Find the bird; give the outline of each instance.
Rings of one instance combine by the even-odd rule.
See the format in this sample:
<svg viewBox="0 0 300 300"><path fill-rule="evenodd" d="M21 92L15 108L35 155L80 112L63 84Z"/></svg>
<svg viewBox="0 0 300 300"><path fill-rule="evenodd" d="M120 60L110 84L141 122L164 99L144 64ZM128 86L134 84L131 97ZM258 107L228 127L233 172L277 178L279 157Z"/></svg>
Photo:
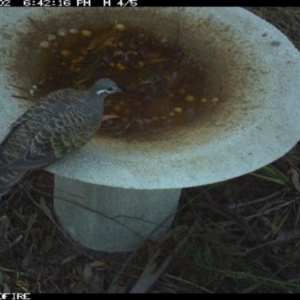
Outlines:
<svg viewBox="0 0 300 300"><path fill-rule="evenodd" d="M6 135L0 144L0 197L5 194L30 171L50 165L66 155L83 146L91 140L100 127L103 114L104 99L110 94L122 91L115 82L107 78L103 78L96 81L89 90L82 91L71 88L63 89L52 92L38 101L26 111L14 122L10 126Z"/></svg>

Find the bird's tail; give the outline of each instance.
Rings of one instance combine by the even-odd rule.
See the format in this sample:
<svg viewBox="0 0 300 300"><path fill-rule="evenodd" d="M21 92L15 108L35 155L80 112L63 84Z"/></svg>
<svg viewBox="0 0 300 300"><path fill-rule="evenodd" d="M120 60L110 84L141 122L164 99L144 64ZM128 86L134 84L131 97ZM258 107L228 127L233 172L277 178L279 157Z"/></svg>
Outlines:
<svg viewBox="0 0 300 300"><path fill-rule="evenodd" d="M0 197L7 193L12 186L13 186L26 174L26 170L18 169L10 170L9 168L5 167L0 169Z"/></svg>

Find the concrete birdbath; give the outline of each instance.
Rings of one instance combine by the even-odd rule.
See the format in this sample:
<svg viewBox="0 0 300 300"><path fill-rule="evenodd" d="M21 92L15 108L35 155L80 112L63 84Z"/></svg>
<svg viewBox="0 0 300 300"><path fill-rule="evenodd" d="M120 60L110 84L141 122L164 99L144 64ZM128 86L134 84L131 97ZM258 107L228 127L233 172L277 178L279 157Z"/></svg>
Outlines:
<svg viewBox="0 0 300 300"><path fill-rule="evenodd" d="M105 22L118 21L126 26L135 25L148 29L167 39L177 38L177 43L203 67L207 70L207 88L213 97L218 97L219 103L204 121L196 116L192 125L178 128L166 137L162 134L148 141L115 139L104 135L95 139L82 149L46 169L55 174L54 206L61 224L73 239L91 249L110 252L135 250L146 239L156 239L168 229L173 219L178 204L181 188L208 184L225 180L251 172L279 158L294 146L300 137L300 125L298 121L300 112L300 55L290 41L273 26L242 8L198 8L162 8L104 9L82 10L69 8L67 13L80 13L82 23L94 20ZM15 90L7 84L12 81L10 72L6 67L11 59L17 59L11 53L16 42L13 35L15 30L27 32L26 26L21 27L29 13L31 18L43 20L66 11L58 9L20 9L0 9L1 40L0 75L1 95L0 110L1 122L0 135L4 136L6 127L29 106L27 102L10 97Z"/></svg>

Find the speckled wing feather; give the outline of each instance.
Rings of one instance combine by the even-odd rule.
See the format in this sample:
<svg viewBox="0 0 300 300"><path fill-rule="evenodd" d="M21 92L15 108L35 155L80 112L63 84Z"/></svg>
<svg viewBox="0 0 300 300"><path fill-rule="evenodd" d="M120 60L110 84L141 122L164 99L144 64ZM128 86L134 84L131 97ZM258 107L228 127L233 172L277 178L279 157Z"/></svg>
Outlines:
<svg viewBox="0 0 300 300"><path fill-rule="evenodd" d="M12 124L10 131L3 141L0 146L0 194L16 182L29 170L45 166L57 160L63 156L84 145L91 139L99 127L101 115L83 101L86 92L80 92L72 89L68 89L55 92L50 94L38 104L31 108ZM5 183L10 181L13 177L17 178L6 187ZM20 172L20 176L16 175Z"/></svg>

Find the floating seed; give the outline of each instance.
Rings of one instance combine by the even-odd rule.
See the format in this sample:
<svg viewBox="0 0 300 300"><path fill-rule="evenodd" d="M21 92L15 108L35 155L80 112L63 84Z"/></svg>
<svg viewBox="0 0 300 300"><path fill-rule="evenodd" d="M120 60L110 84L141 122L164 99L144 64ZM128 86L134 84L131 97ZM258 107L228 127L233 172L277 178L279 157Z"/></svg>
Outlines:
<svg viewBox="0 0 300 300"><path fill-rule="evenodd" d="M187 102L191 102L195 101L195 97L192 95L187 95L185 98L185 99Z"/></svg>
<svg viewBox="0 0 300 300"><path fill-rule="evenodd" d="M60 29L57 31L57 35L63 37L61 36L66 36L67 35L67 31L64 29Z"/></svg>
<svg viewBox="0 0 300 300"><path fill-rule="evenodd" d="M129 50L131 51L128 52L135 56L139 55L138 54L138 52L136 51Z"/></svg>
<svg viewBox="0 0 300 300"><path fill-rule="evenodd" d="M175 114L174 112L170 112L169 115L170 116L172 117L176 115Z"/></svg>
<svg viewBox="0 0 300 300"><path fill-rule="evenodd" d="M76 34L80 31L79 30L75 28L71 28L70 30L69 28L69 32L72 34Z"/></svg>
<svg viewBox="0 0 300 300"><path fill-rule="evenodd" d="M115 27L116 30L121 32L125 30L125 26L122 24L117 24Z"/></svg>
<svg viewBox="0 0 300 300"><path fill-rule="evenodd" d="M123 70L127 68L121 63L117 63L117 65L115 66L117 66L119 70Z"/></svg>
<svg viewBox="0 0 300 300"><path fill-rule="evenodd" d="M71 53L71 51L66 49L64 49L60 51L61 56L66 57L68 57Z"/></svg>
<svg viewBox="0 0 300 300"><path fill-rule="evenodd" d="M56 39L56 36L53 34L49 34L47 38L48 41L52 41Z"/></svg>
<svg viewBox="0 0 300 300"><path fill-rule="evenodd" d="M49 42L47 41L43 41L38 45L42 48L48 48L49 46Z"/></svg>
<svg viewBox="0 0 300 300"><path fill-rule="evenodd" d="M121 106L119 105L114 105L113 108L115 111L120 111L121 110Z"/></svg>
<svg viewBox="0 0 300 300"><path fill-rule="evenodd" d="M81 30L81 34L86 37L88 37L92 36L92 32L89 30Z"/></svg>
<svg viewBox="0 0 300 300"><path fill-rule="evenodd" d="M117 50L116 49L113 53L113 57L116 57L121 55L121 51Z"/></svg>
<svg viewBox="0 0 300 300"><path fill-rule="evenodd" d="M173 111L178 113L182 113L182 111L183 111L181 107L175 107L173 110Z"/></svg>
<svg viewBox="0 0 300 300"><path fill-rule="evenodd" d="M219 102L219 99L216 97L211 100L214 106Z"/></svg>
<svg viewBox="0 0 300 300"><path fill-rule="evenodd" d="M77 57L72 60L72 64L76 64L81 62L84 61L84 57L83 56L79 56Z"/></svg>
<svg viewBox="0 0 300 300"><path fill-rule="evenodd" d="M203 103L207 102L208 100L207 99L203 97L203 99L202 97L200 101Z"/></svg>

